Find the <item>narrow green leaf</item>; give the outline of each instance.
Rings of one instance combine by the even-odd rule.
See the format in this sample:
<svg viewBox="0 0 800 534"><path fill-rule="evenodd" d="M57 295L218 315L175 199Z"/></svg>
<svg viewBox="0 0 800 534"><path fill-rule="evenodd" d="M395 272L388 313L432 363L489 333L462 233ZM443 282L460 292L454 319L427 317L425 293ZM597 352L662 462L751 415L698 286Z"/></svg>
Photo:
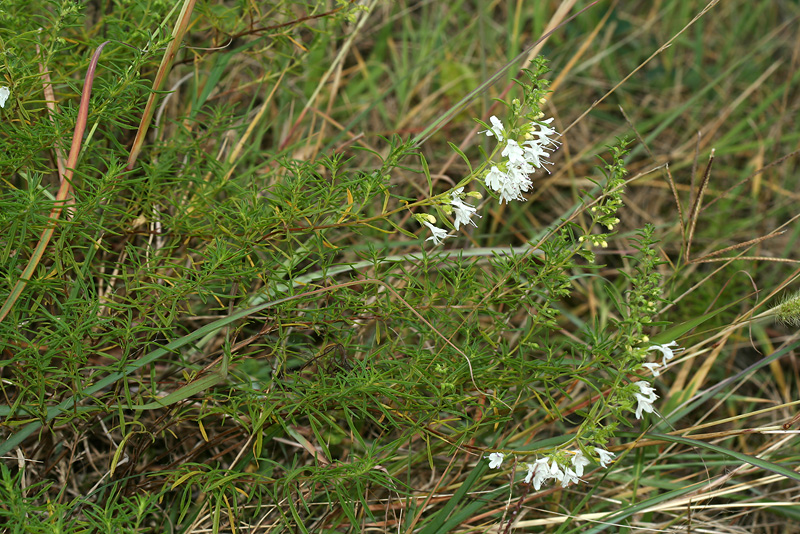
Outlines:
<svg viewBox="0 0 800 534"><path fill-rule="evenodd" d="M424 175L425 175L428 186L428 196L432 196L433 194L432 181L429 168L425 156L419 153L419 157L422 165Z"/></svg>

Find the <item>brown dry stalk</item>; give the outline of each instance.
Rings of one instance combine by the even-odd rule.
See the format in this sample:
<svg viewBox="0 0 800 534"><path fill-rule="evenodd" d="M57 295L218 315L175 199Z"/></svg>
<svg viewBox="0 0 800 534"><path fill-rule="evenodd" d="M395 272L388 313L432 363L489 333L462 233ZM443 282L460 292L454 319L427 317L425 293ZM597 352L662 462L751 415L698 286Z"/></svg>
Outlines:
<svg viewBox="0 0 800 534"><path fill-rule="evenodd" d="M90 62L86 75L68 159L59 190L49 217L50 221L47 226L42 232L38 243L28 263L0 309L0 323L6 317L24 289L42 258L45 250L55 230L57 222L71 192L71 181L77 162L88 117L89 102L97 65L101 51L110 41L105 41L96 50Z"/></svg>

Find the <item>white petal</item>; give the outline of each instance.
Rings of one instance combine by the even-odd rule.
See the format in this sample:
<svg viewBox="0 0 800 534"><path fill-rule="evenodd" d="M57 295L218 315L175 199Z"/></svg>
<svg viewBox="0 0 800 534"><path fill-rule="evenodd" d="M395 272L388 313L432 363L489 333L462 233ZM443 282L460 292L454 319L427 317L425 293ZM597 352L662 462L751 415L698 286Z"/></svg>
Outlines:
<svg viewBox="0 0 800 534"><path fill-rule="evenodd" d="M457 194L464 190L460 187L458 190L451 194L451 205L453 208L455 217L454 224L455 229L458 231L461 224L467 225L468 224L477 225L471 221L471 216L476 213L476 208L469 204L464 203Z"/></svg>
<svg viewBox="0 0 800 534"><path fill-rule="evenodd" d="M509 139L506 146L501 153L503 157L508 157L509 161L513 164L518 164L525 163L524 151L519 145L516 141Z"/></svg>
<svg viewBox="0 0 800 534"><path fill-rule="evenodd" d="M423 223L432 231L432 236L426 239L426 241L431 240L434 242L434 246L440 244L442 240L450 236L447 235L447 230L439 228L428 222Z"/></svg>
<svg viewBox="0 0 800 534"><path fill-rule="evenodd" d="M660 372L658 370L659 367L661 367L661 364L655 363L646 363L642 364L642 366L648 369L652 372L653 376L656 377L660 376Z"/></svg>
<svg viewBox="0 0 800 534"><path fill-rule="evenodd" d="M574 471L578 477L583 476L584 470L584 466L589 465L590 463L589 459L584 456L580 449L572 458L571 462L574 467Z"/></svg>
<svg viewBox="0 0 800 534"><path fill-rule="evenodd" d="M532 128L539 128L539 132L532 129L531 135L536 136L541 144L545 146L549 145L556 146L560 143L549 138L550 136L559 134L555 129L551 128L548 126L553 120L553 118L530 124Z"/></svg>
<svg viewBox="0 0 800 534"><path fill-rule="evenodd" d="M571 469L570 467L565 468L563 477L561 481L562 487L566 488L570 483L577 483L580 481L579 476L576 472Z"/></svg>
<svg viewBox="0 0 800 534"><path fill-rule="evenodd" d="M534 474L536 470L536 464L529 464L531 463L527 464L527 471L526 475L524 479L524 483L529 484L533 478Z"/></svg>
<svg viewBox="0 0 800 534"><path fill-rule="evenodd" d="M637 419L641 419L642 415L642 412L652 413L654 412L654 408L652 404L653 401L649 398L645 397L640 394L636 394L635 397L638 402L637 408L635 414Z"/></svg>
<svg viewBox="0 0 800 534"><path fill-rule="evenodd" d="M670 360L675 357L673 349L669 347L677 347L678 345L677 341L673 341L666 344L659 345L655 345L648 347L648 351L656 350L660 351L663 355L663 361L665 365Z"/></svg>
<svg viewBox="0 0 800 534"><path fill-rule="evenodd" d="M638 381L633 383L638 386L640 390L642 396L647 396L651 402L655 401L659 396L655 393L655 389L646 381Z"/></svg>
<svg viewBox="0 0 800 534"><path fill-rule="evenodd" d="M479 132L480 133L484 133L488 136L493 136L497 137L498 141L501 142L504 140L504 126L501 120L494 116L490 116L490 123L493 125L490 129Z"/></svg>
<svg viewBox="0 0 800 534"><path fill-rule="evenodd" d="M550 466L550 474L549 478L551 478L559 482L563 481L565 474L560 468L554 459Z"/></svg>
<svg viewBox="0 0 800 534"><path fill-rule="evenodd" d="M599 461L601 465L601 467L606 468L611 461L613 461L615 454L612 453L603 449L598 448L594 448L595 453L597 453L599 457Z"/></svg>
<svg viewBox="0 0 800 534"><path fill-rule="evenodd" d="M0 107L4 108L7 100L9 98L10 94L10 89L7 87L3 86L1 87L0 88Z"/></svg>
<svg viewBox="0 0 800 534"><path fill-rule="evenodd" d="M492 166L490 170L487 174L484 179L486 186L490 189L498 193L502 188L503 183L507 180L506 174L499 170L496 166Z"/></svg>
<svg viewBox="0 0 800 534"><path fill-rule="evenodd" d="M541 158L550 156L550 154L544 150L541 144L535 141L528 141L524 143L524 157L527 162L537 168L542 168L543 164Z"/></svg>
<svg viewBox="0 0 800 534"><path fill-rule="evenodd" d="M533 484L534 488L538 491L541 487L542 483L550 477L550 469L548 465L548 458L541 458L535 462L535 473L533 479Z"/></svg>
<svg viewBox="0 0 800 534"><path fill-rule="evenodd" d="M489 455L489 468L493 469L497 469L502 465L504 458L503 454L498 452L494 452Z"/></svg>

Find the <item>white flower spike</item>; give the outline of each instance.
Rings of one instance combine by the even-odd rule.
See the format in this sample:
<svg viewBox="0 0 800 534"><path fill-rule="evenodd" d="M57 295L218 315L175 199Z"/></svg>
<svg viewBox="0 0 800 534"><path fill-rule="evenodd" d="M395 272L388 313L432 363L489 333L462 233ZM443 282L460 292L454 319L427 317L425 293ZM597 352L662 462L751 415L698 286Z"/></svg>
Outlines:
<svg viewBox="0 0 800 534"><path fill-rule="evenodd" d="M509 137L502 122L494 115L490 119L492 127L481 132L497 138L502 145L501 155L507 159L492 168L484 175L484 182L487 188L499 194L501 203L508 203L512 200L524 201L523 193L529 191L533 186L530 175L538 169L545 168L551 163L547 159L550 155L549 150L554 150L558 148L559 143L549 137L558 133L549 126L553 118L538 122L533 122L522 130L527 132L517 140Z"/></svg>
<svg viewBox="0 0 800 534"><path fill-rule="evenodd" d="M488 456L489 460L489 468L494 469L498 469L502 464L504 459L504 455L498 452L494 452Z"/></svg>
<svg viewBox="0 0 800 534"><path fill-rule="evenodd" d="M4 108L7 101L10 96L10 90L8 87L2 86L0 88L0 108Z"/></svg>

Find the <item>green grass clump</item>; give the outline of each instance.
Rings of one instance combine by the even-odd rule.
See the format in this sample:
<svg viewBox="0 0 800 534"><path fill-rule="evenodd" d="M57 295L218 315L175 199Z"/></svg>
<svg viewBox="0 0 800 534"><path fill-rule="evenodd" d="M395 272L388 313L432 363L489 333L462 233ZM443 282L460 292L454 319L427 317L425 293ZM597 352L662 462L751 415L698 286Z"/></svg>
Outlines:
<svg viewBox="0 0 800 534"><path fill-rule="evenodd" d="M793 442L797 296L776 303L773 297L797 290L797 67L794 22L800 11L787 3L720 2L530 3L224 3L7 1L0 10L0 224L0 532L361 532L481 532L544 528L561 533L627 530L798 532Z"/></svg>

